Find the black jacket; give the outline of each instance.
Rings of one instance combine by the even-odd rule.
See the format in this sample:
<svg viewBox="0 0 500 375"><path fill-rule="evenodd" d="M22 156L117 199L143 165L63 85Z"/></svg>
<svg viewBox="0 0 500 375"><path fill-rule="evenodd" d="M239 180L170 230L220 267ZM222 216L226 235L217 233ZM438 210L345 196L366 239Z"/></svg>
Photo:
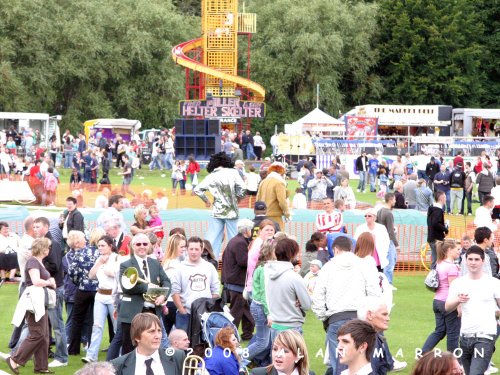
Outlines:
<svg viewBox="0 0 500 375"><path fill-rule="evenodd" d="M50 274L50 276L54 278L58 288L63 286L64 276L63 268L62 263L63 254L61 246L59 242L53 240L53 238L49 231L45 236L45 237L51 240L51 244L48 256L44 258L42 262L45 267Z"/></svg>
<svg viewBox="0 0 500 375"><path fill-rule="evenodd" d="M241 233L239 233L229 241L223 253L222 264L221 280L223 284L231 284L241 286L245 286L245 281L247 269L249 239L244 237Z"/></svg>
<svg viewBox="0 0 500 375"><path fill-rule="evenodd" d="M444 210L438 207L432 206L428 210L427 223L428 227L428 231L427 242L432 242L437 240L442 241L444 240L445 236L448 232L448 228L445 226L444 219Z"/></svg>
<svg viewBox="0 0 500 375"><path fill-rule="evenodd" d="M435 175L440 171L439 167L436 162L433 164L429 162L426 167L426 169L425 171L427 176L432 180L433 180Z"/></svg>
<svg viewBox="0 0 500 375"><path fill-rule="evenodd" d="M369 167L368 166L368 157L366 156L359 156L356 160L355 165L356 169L358 172L363 171L363 170L368 171ZM363 167L363 163L364 165L364 170Z"/></svg>
<svg viewBox="0 0 500 375"><path fill-rule="evenodd" d="M84 232L85 228L84 227L84 218L81 212L77 209L76 209L72 211L65 210L64 215L65 222L67 217L67 228L68 234L71 230L75 230L79 231ZM60 223L59 226L62 230L63 229L64 223Z"/></svg>
<svg viewBox="0 0 500 375"><path fill-rule="evenodd" d="M253 368L250 373L250 375L278 375L278 371L273 367L267 368L269 367L259 367L257 368ZM310 370L309 373L309 375L315 375L315 373L314 372Z"/></svg>

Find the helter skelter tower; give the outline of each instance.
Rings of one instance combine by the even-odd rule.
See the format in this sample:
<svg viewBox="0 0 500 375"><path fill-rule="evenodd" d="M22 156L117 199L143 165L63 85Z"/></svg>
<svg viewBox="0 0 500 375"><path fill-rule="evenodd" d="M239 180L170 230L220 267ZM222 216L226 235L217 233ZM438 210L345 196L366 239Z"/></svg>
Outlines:
<svg viewBox="0 0 500 375"><path fill-rule="evenodd" d="M236 119L239 123L252 118L264 118L264 105L265 91L263 87L250 80L250 57L251 35L256 32L256 15L249 13L238 13L238 0L202 0L202 37L178 45L172 49L172 57L176 63L186 68L186 91L185 100L180 103L180 115L184 118ZM247 37L247 56L246 69L238 71L238 35L243 35Z"/></svg>

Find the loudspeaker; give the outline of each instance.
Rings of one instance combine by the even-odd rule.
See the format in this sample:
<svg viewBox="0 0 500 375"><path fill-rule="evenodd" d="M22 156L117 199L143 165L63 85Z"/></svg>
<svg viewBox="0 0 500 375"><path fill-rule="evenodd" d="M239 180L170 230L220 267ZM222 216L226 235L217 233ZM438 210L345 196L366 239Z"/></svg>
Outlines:
<svg viewBox="0 0 500 375"><path fill-rule="evenodd" d="M194 134L199 135L205 135L206 131L206 124L207 120L193 120L195 121L194 130Z"/></svg>
<svg viewBox="0 0 500 375"><path fill-rule="evenodd" d="M176 119L174 125L175 123L175 132L177 135L181 135L184 134L183 126L184 120L182 119Z"/></svg>
<svg viewBox="0 0 500 375"><path fill-rule="evenodd" d="M189 120L184 120L184 129L183 134L186 135L192 135L196 134L195 131L195 121L197 120L191 120L187 119Z"/></svg>
<svg viewBox="0 0 500 375"><path fill-rule="evenodd" d="M221 134L220 127L220 120L208 120L207 131L206 135L219 135Z"/></svg>

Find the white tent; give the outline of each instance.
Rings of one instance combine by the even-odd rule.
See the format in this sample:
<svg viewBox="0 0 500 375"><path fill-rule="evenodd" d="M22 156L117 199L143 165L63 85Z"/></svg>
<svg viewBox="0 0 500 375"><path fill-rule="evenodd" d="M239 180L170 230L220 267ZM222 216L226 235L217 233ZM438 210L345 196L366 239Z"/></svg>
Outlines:
<svg viewBox="0 0 500 375"><path fill-rule="evenodd" d="M315 109L300 119L292 123L293 127L301 127L303 132L307 130L314 132L328 132L345 133L345 123L329 115L318 108Z"/></svg>

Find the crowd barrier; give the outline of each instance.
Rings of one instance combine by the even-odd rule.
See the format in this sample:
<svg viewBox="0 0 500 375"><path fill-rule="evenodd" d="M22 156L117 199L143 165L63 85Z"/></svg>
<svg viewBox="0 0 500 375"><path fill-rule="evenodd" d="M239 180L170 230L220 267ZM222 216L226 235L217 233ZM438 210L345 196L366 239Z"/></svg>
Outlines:
<svg viewBox="0 0 500 375"><path fill-rule="evenodd" d="M430 261L430 251L427 244L427 227L425 214L414 210L393 210L397 235L400 246L398 254L396 272L416 272L425 271ZM203 235L208 229L209 210L191 209L175 209L161 212L165 232L168 233L172 228L181 227L186 231L187 236ZM305 245L315 230L315 218L319 211L309 210L295 210L292 221L285 224L285 231L296 238L303 252L305 250ZM48 217L53 225L57 224L61 210L31 211L24 207L16 208L0 208L0 220L8 222L11 229L21 236L23 232L22 219L31 214L37 216L43 215ZM445 219L450 221L450 232L448 237L460 240L465 233L473 237L474 230L473 217L469 216L458 216L446 215ZM348 234L354 235L357 226L364 223L364 210L353 210L344 212L344 224ZM98 217L102 210L96 209L81 209L84 213L87 230L92 230ZM127 209L123 211L125 220L130 226L133 222L133 209ZM240 209L240 218L247 218L252 219L254 215L252 209ZM496 246L500 246L500 230L495 237Z"/></svg>

